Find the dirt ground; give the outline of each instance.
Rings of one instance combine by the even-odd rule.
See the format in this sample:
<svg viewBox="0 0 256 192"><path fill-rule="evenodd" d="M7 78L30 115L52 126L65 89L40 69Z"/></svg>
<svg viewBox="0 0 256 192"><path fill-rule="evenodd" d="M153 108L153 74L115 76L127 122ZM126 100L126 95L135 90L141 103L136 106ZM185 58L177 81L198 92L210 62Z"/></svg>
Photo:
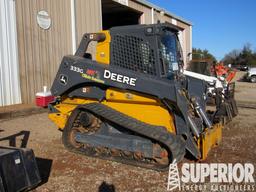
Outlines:
<svg viewBox="0 0 256 192"><path fill-rule="evenodd" d="M242 80L240 79L247 73L245 72L238 72L235 79L236 81L236 89L235 96L236 100L237 100L244 103L256 103L256 83L249 83Z"/></svg>
<svg viewBox="0 0 256 192"><path fill-rule="evenodd" d="M61 142L61 133L53 123L47 117L47 113L34 115L3 121L0 120L0 145L11 145L19 147L21 146L31 148L33 148L37 158L38 164L43 181L41 185L32 191L38 192L57 191L65 192L80 191L152 191L166 191L167 184L168 172L159 172L153 171L109 161L92 158L71 153L65 150ZM240 108L238 116L223 129L223 139L220 145L212 150L205 162L210 163L214 163L218 162L225 163L251 163L256 164L256 144L255 140L256 132L256 109L248 109ZM239 99L249 98L251 102L256 101L255 96L251 92L256 93L255 84L239 82L238 93ZM247 90L247 94L244 93L243 89ZM250 96L243 96L249 94ZM254 89L253 91L248 89Z"/></svg>

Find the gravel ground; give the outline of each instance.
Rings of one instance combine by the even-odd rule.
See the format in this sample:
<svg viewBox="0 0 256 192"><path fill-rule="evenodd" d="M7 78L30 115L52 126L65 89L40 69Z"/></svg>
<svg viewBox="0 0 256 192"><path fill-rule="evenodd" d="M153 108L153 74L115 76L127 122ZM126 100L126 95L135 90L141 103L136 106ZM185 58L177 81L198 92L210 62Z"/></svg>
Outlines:
<svg viewBox="0 0 256 192"><path fill-rule="evenodd" d="M61 142L61 132L57 130L53 123L49 121L46 114L39 114L26 117L0 122L0 130L1 134L0 145L8 145L11 138L14 138L16 133L21 133L21 136L16 135L16 146L26 145L23 139L24 134L29 134L27 147L33 148L37 158L41 174L45 183L34 190L39 192L52 191L101 191L98 189L110 189L115 188L116 191L166 191L167 180L168 172L159 172L153 171L113 162L87 157L71 153L65 150ZM256 130L256 110L246 109L240 109L240 114L227 126L223 129L223 139L222 143L211 151L206 161L207 163L220 162L225 163L250 162L255 164L256 148L255 140ZM10 137L5 139L4 137Z"/></svg>
<svg viewBox="0 0 256 192"><path fill-rule="evenodd" d="M235 79L236 81L236 86L235 97L237 101L245 103L256 103L256 83L250 83L240 79L247 73L245 72L238 72Z"/></svg>

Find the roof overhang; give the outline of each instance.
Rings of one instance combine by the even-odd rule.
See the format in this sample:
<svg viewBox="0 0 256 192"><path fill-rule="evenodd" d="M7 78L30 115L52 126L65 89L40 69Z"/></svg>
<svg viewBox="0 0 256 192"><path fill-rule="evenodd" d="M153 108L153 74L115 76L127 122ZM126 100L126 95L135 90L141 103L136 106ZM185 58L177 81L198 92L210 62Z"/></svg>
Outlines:
<svg viewBox="0 0 256 192"><path fill-rule="evenodd" d="M184 23L191 26L193 25L192 22L189 21L181 17L174 14L167 10L156 5L145 0L133 0L140 3L156 10L160 12L162 11L167 15Z"/></svg>

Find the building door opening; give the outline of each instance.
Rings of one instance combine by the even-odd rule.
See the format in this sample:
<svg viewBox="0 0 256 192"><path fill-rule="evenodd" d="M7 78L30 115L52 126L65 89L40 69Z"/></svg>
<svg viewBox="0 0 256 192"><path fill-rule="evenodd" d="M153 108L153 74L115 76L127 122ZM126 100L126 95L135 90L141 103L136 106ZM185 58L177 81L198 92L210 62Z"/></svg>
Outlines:
<svg viewBox="0 0 256 192"><path fill-rule="evenodd" d="M121 4L116 2L112 0L102 0L102 22L103 30L106 30L110 28L115 26L134 25L139 24L142 13L138 11Z"/></svg>

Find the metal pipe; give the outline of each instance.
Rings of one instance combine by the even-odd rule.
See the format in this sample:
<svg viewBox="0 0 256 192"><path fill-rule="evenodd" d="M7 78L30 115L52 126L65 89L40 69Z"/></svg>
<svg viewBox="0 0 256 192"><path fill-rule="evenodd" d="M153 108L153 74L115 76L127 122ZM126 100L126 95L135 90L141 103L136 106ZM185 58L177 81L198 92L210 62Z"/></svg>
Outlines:
<svg viewBox="0 0 256 192"><path fill-rule="evenodd" d="M205 123L208 128L212 128L212 123L207 116L205 112L204 112L200 106L197 108L197 109L199 113L203 119Z"/></svg>
<svg viewBox="0 0 256 192"><path fill-rule="evenodd" d="M200 132L197 127L193 120L189 115L188 117L189 123L192 131L194 135L198 138L200 136Z"/></svg>
<svg viewBox="0 0 256 192"><path fill-rule="evenodd" d="M194 107L197 112L201 117L203 120L205 124L208 128L212 128L212 123L207 116L207 115L198 102L194 97L192 100L192 101L194 105Z"/></svg>

